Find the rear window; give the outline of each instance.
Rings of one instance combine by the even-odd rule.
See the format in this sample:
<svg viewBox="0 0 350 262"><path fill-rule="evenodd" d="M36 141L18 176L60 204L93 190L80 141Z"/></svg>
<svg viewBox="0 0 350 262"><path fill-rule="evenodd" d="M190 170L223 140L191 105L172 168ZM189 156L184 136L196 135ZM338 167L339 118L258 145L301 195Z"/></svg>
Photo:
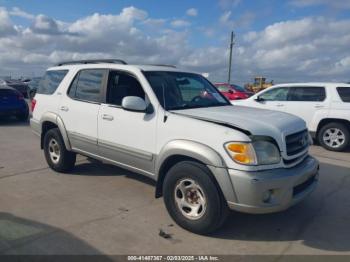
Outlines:
<svg viewBox="0 0 350 262"><path fill-rule="evenodd" d="M222 85L218 85L216 86L220 92L229 92L230 88L228 86Z"/></svg>
<svg viewBox="0 0 350 262"><path fill-rule="evenodd" d="M29 98L29 87L26 85L14 84L16 85L8 85L15 89L22 94L24 98Z"/></svg>
<svg viewBox="0 0 350 262"><path fill-rule="evenodd" d="M350 100L350 87L337 87L337 90L340 97L343 102L348 102L349 104Z"/></svg>
<svg viewBox="0 0 350 262"><path fill-rule="evenodd" d="M7 89L0 89L0 97L3 97L16 95L18 94L15 90Z"/></svg>
<svg viewBox="0 0 350 262"><path fill-rule="evenodd" d="M37 93L42 94L53 94L56 90L63 79L66 75L68 71L69 70L50 70L49 72L48 70L40 81L38 87Z"/></svg>

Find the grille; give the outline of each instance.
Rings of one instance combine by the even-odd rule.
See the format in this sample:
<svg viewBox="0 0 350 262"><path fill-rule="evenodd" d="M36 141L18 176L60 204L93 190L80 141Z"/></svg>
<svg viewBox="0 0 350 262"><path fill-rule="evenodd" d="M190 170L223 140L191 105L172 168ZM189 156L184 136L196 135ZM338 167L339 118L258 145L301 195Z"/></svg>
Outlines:
<svg viewBox="0 0 350 262"><path fill-rule="evenodd" d="M309 145L308 132L307 130L303 130L303 131L286 136L286 144L287 154L288 156L292 156L297 154L305 150Z"/></svg>

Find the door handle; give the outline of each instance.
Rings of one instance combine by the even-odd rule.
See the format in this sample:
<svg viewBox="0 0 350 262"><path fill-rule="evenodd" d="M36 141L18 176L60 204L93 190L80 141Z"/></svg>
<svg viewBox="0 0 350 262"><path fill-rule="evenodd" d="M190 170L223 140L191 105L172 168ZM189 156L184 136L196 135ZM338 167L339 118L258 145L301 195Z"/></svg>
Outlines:
<svg viewBox="0 0 350 262"><path fill-rule="evenodd" d="M68 110L69 112L69 108L65 106L61 106L60 110L63 111L67 112Z"/></svg>
<svg viewBox="0 0 350 262"><path fill-rule="evenodd" d="M113 116L105 114L103 114L102 117L103 120L112 121L113 121L114 117L113 119Z"/></svg>
<svg viewBox="0 0 350 262"><path fill-rule="evenodd" d="M315 105L315 108L324 108L324 105Z"/></svg>
<svg viewBox="0 0 350 262"><path fill-rule="evenodd" d="M278 104L275 106L279 107L283 107L285 105L283 104Z"/></svg>

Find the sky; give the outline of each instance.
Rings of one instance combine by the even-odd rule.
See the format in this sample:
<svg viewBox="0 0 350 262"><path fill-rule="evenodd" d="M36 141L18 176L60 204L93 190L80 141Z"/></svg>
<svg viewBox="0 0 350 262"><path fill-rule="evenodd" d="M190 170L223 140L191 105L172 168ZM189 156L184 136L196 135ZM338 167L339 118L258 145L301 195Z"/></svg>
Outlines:
<svg viewBox="0 0 350 262"><path fill-rule="evenodd" d="M41 76L47 68L63 60L106 58L119 58L131 63L145 64L154 63L173 64L180 68L201 73L209 73L209 80L227 82L230 33L233 29L235 33L235 43L233 51L232 82L240 84L250 82L255 76L262 75L276 83L316 81L350 81L350 0L216 0L181 0L171 1L141 0L133 1L111 0L71 0L67 1L15 0L0 0L0 75L17 77L22 76Z"/></svg>

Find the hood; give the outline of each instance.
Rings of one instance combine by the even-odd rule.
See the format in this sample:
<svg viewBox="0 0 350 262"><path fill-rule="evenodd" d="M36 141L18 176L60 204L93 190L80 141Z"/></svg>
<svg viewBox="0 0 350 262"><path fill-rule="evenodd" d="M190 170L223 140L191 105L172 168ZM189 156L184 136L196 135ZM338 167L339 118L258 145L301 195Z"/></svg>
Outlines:
<svg viewBox="0 0 350 262"><path fill-rule="evenodd" d="M179 110L173 112L184 116L196 118L201 120L208 121L231 126L248 134L255 135L268 136L274 138L278 144L283 145L284 137L287 135L301 131L306 129L306 123L300 118L290 114L276 111L240 106L229 106L203 108Z"/></svg>

